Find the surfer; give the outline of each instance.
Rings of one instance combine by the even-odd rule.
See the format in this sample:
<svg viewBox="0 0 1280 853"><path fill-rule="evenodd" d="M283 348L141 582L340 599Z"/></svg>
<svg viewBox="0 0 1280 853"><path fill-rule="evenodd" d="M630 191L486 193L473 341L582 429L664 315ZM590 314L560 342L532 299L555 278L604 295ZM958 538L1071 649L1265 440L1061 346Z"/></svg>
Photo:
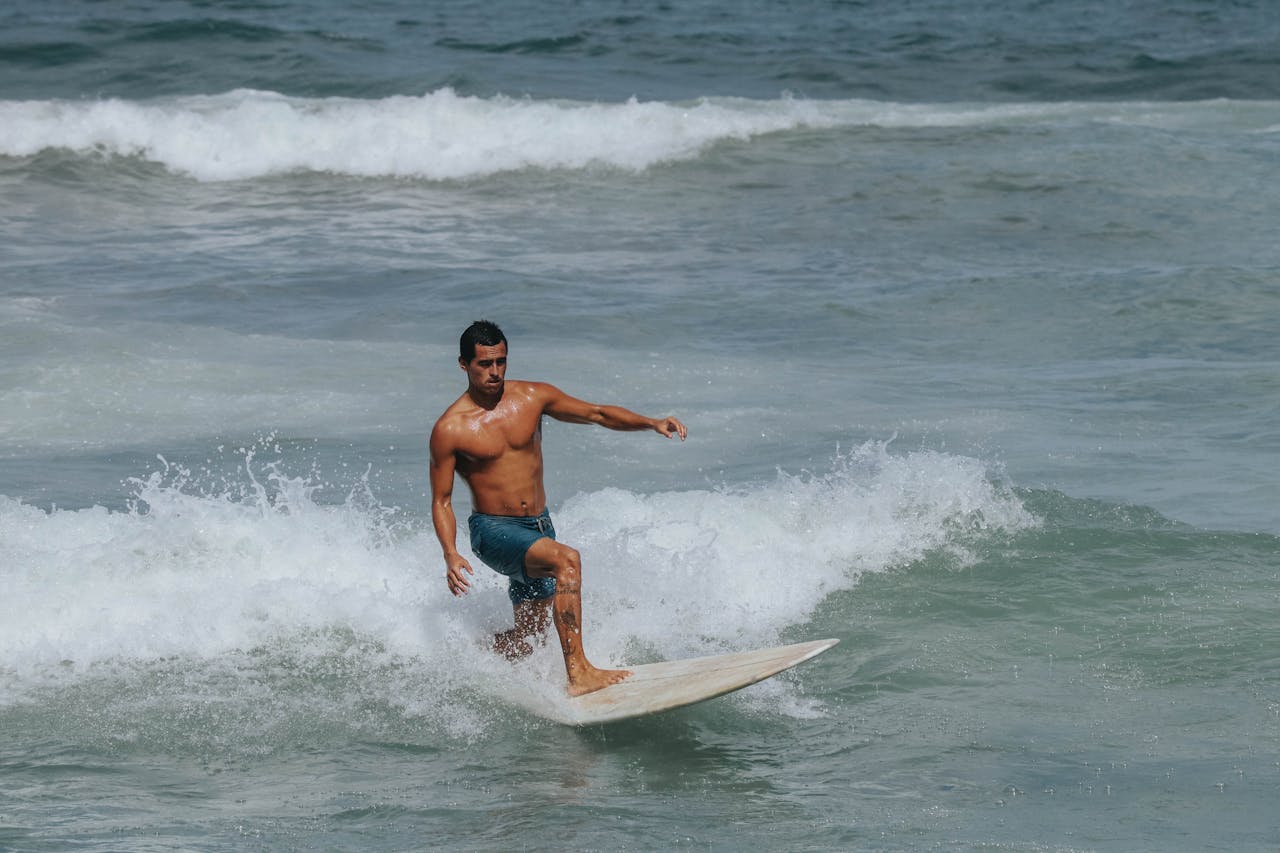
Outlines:
<svg viewBox="0 0 1280 853"><path fill-rule="evenodd" d="M447 586L456 597L467 593L474 570L456 547L457 522L451 501L456 472L470 486L474 511L467 520L473 553L493 569L508 577L515 627L494 636L494 649L514 660L532 653L531 638L544 638L549 620L555 625L564 658L570 695L583 695L625 679L630 671L595 668L586 658L582 642L580 554L557 540L547 509L541 445L543 415L568 423L597 424L618 431L653 430L666 437L686 439L687 429L676 417L649 418L618 406L593 404L574 398L549 383L506 380L508 344L501 330L489 321L476 321L461 335L459 366L467 374L468 388L437 420L430 437L430 472L433 524L445 556Z"/></svg>

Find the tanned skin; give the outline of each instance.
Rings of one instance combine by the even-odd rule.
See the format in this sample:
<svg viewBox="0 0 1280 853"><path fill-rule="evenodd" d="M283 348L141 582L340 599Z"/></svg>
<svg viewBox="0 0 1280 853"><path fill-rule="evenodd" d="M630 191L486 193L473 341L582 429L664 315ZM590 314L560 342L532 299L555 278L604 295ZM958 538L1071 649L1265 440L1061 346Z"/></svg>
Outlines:
<svg viewBox="0 0 1280 853"><path fill-rule="evenodd" d="M575 398L547 383L506 380L507 344L476 345L474 359L458 361L468 380L468 389L437 420L430 439L430 471L433 523L445 557L447 586L456 597L468 592L473 567L456 549L457 520L451 502L456 473L469 485L474 511L492 515L531 517L540 515L547 505L543 476L542 419L544 415L567 423L596 424L618 431L653 430L668 438L686 439L688 429L675 417L649 418L618 406L592 404ZM528 639L545 637L548 620L555 625L564 658L570 695L584 695L625 679L631 671L595 668L587 659L582 646L581 561L577 550L545 536L530 546L525 558L525 572L532 578L555 577L557 590L551 599L514 605L515 627L494 636L494 648L513 660L533 652Z"/></svg>

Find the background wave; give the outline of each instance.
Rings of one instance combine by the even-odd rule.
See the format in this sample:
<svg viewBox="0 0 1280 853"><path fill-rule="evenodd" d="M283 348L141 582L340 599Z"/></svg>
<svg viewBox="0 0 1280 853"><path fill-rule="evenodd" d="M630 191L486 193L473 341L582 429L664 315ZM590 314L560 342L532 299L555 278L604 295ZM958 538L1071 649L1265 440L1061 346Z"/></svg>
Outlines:
<svg viewBox="0 0 1280 853"><path fill-rule="evenodd" d="M526 169L577 169L603 167L640 171L661 163L696 158L714 144L788 131L839 128L1015 127L1042 124L1106 123L1161 128L1211 128L1274 133L1280 126L1280 102L1138 103L910 104L855 100L704 98L686 103L629 101L612 103L464 96L446 88L421 96L398 96L374 100L294 98L271 92L239 90L217 95L134 101L0 101L0 156L27 157L57 149L88 156L140 158L204 181L240 180L299 172L318 172L363 177L405 177L441 180L474 178Z"/></svg>

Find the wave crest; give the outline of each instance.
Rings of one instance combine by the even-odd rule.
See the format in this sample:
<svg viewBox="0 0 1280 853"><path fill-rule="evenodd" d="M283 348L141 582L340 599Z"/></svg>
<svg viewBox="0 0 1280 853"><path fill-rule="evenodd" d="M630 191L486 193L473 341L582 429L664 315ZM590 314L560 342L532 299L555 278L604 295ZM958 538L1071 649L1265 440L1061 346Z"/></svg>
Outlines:
<svg viewBox="0 0 1280 853"><path fill-rule="evenodd" d="M477 177L529 168L576 169L594 165L640 170L661 162L695 156L706 146L725 139L740 139L822 120L820 112L804 102L703 101L686 106L630 101L620 104L534 101L528 99L468 97L447 88L418 97L398 96L378 100L304 99L251 90L144 103L117 100L0 103L0 153L27 157L49 148L143 158L204 181L225 181L296 172L323 172L365 177L411 177L441 180Z"/></svg>
<svg viewBox="0 0 1280 853"><path fill-rule="evenodd" d="M379 503L363 480L338 504L317 503L315 479L290 476L275 462L259 463L254 449L242 449L243 468L228 480L168 465L133 482L134 498L128 509L43 510L0 495L0 714L32 707L85 706L74 725L92 722L111 738L138 718L168 719L174 710L207 723L210 744L246 727L264 732L262 747L302 735L290 721L303 716L310 726L343 726L353 695L376 703L378 727L411 717L465 735L484 730L514 689L557 697L564 671L553 640L516 668L484 650L490 633L511 625L504 580L477 562L472 594L455 600L444 587L434 536L425 523ZM890 455L884 443L872 443L837 459L829 471L731 489L640 494L615 488L574 496L555 512L565 539L584 554L588 652L600 663L683 657L775 644L805 624L834 592L855 588L863 574L903 567L938 550L959 555L988 536L1002 537L1037 523L1015 495L992 481L980 460L928 452ZM784 698L792 714L813 712L780 682L768 689L771 708ZM192 736L185 725L140 735L163 743Z"/></svg>
<svg viewBox="0 0 1280 853"><path fill-rule="evenodd" d="M943 104L898 104L859 100L704 98L691 103L540 101L524 98L463 96L448 88L419 96L396 96L373 100L341 98L307 99L251 90L141 102L113 99L94 101L0 101L0 155L27 157L49 150L144 159L203 181L241 180L281 174L315 172L354 176L458 180L528 169L580 169L599 166L639 171L658 164L695 158L716 143L794 130L835 128L1008 126L1029 123L1128 123L1142 126L1230 128L1263 133L1277 125L1280 107L1276 102Z"/></svg>

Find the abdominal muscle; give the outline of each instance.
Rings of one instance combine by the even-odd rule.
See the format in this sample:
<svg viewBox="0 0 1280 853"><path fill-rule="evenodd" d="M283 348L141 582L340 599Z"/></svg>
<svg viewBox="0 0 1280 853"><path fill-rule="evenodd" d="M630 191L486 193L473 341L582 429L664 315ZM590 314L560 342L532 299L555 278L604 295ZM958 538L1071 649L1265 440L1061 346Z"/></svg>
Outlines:
<svg viewBox="0 0 1280 853"><path fill-rule="evenodd" d="M538 516L546 507L546 495L543 483L541 454L535 448L532 452L509 450L496 459L476 464L470 459L467 464L459 463L459 472L471 489L473 510L484 514L523 517Z"/></svg>

